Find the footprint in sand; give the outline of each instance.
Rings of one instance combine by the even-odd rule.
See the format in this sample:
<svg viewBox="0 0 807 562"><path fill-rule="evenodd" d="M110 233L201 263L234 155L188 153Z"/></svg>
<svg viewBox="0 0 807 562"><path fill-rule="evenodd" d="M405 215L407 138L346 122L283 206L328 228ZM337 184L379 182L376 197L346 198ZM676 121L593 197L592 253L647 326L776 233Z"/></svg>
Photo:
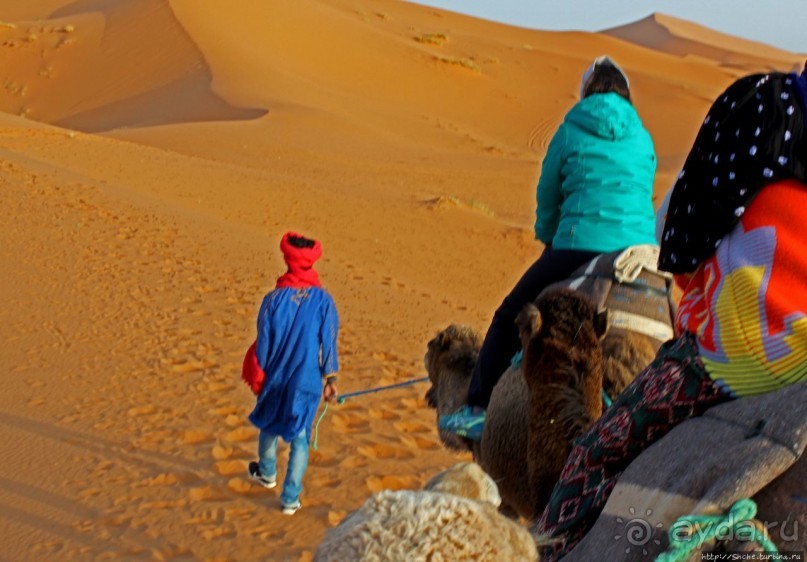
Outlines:
<svg viewBox="0 0 807 562"><path fill-rule="evenodd" d="M234 448L229 446L218 444L213 447L211 453L214 459L221 460L228 459L233 456Z"/></svg>
<svg viewBox="0 0 807 562"><path fill-rule="evenodd" d="M189 489L189 496L192 501L222 501L228 499L228 494L221 488L217 486L204 486L200 487Z"/></svg>
<svg viewBox="0 0 807 562"><path fill-rule="evenodd" d="M131 407L127 412L128 417L139 417L153 414L157 412L157 408L153 406L144 406L140 407Z"/></svg>
<svg viewBox="0 0 807 562"><path fill-rule="evenodd" d="M201 535L204 539L209 540L220 538L234 538L237 533L234 527L230 525L225 526L218 526L205 529L201 532Z"/></svg>
<svg viewBox="0 0 807 562"><path fill-rule="evenodd" d="M191 445L213 441L214 437L212 433L204 430L185 430L182 435L181 440L182 443Z"/></svg>
<svg viewBox="0 0 807 562"><path fill-rule="evenodd" d="M327 455L320 451L315 451L311 450L309 454L309 464L313 466L317 466L325 468L331 468L336 466L340 466L341 458Z"/></svg>
<svg viewBox="0 0 807 562"><path fill-rule="evenodd" d="M358 414L346 413L340 413L334 415L331 422L337 431L350 434L355 433L366 432L369 427L369 422L366 417Z"/></svg>
<svg viewBox="0 0 807 562"><path fill-rule="evenodd" d="M252 483L244 478L236 477L230 479L227 484L229 490L240 495L257 495L265 492L265 488L257 484Z"/></svg>
<svg viewBox="0 0 807 562"><path fill-rule="evenodd" d="M400 415L394 412L384 408L379 408L375 409L369 409L367 412L370 417L381 420L398 420L402 417Z"/></svg>
<svg viewBox="0 0 807 562"><path fill-rule="evenodd" d="M394 354L383 352L373 353L372 356L375 359L387 362L393 362L398 360L398 357Z"/></svg>
<svg viewBox="0 0 807 562"><path fill-rule="evenodd" d="M230 476L238 474L245 474L247 470L247 465L244 461L238 460L225 460L214 463L214 470L220 475L225 476Z"/></svg>
<svg viewBox="0 0 807 562"><path fill-rule="evenodd" d="M146 502L141 503L138 507L138 511L149 511L163 509L172 509L184 507L188 505L188 501L185 499L178 499L176 500L165 500Z"/></svg>
<svg viewBox="0 0 807 562"><path fill-rule="evenodd" d="M257 431L251 427L245 426L229 432L225 435L226 439L235 442L255 441L257 438Z"/></svg>
<svg viewBox="0 0 807 562"><path fill-rule="evenodd" d="M156 486L173 486L180 483L186 484L191 482L198 481L198 477L189 473L182 476L170 473L160 473L152 478L145 480L142 485L153 487Z"/></svg>
<svg viewBox="0 0 807 562"><path fill-rule="evenodd" d="M341 510L330 510L327 516L328 524L332 527L336 526L344 519L348 512Z"/></svg>
<svg viewBox="0 0 807 562"><path fill-rule="evenodd" d="M204 509L197 515L186 520L186 524L199 525L220 523L226 520L226 514L224 509L220 507L209 507Z"/></svg>
<svg viewBox="0 0 807 562"><path fill-rule="evenodd" d="M441 445L433 439L428 438L415 435L405 435L401 437L401 441L412 448L422 450L435 450L441 448Z"/></svg>
<svg viewBox="0 0 807 562"><path fill-rule="evenodd" d="M268 523L251 528L244 531L245 534L253 536L257 535L261 539L268 542L280 541L284 542L286 531L278 528L277 524L273 523Z"/></svg>
<svg viewBox="0 0 807 562"><path fill-rule="evenodd" d="M431 427L416 421L401 421L393 424L395 428L404 433L429 433L433 430Z"/></svg>
<svg viewBox="0 0 807 562"><path fill-rule="evenodd" d="M239 412L239 408L232 406L228 406L224 407L214 408L209 410L207 412L216 416L223 416L223 417L231 415L237 415Z"/></svg>
<svg viewBox="0 0 807 562"><path fill-rule="evenodd" d="M402 409L409 409L413 410L422 409L426 408L427 405L424 398L418 398L414 399L410 398L405 398L401 400Z"/></svg>
<svg viewBox="0 0 807 562"><path fill-rule="evenodd" d="M357 449L359 453L371 459L410 459L415 456L413 452L406 448L377 443L377 444L362 446Z"/></svg>
<svg viewBox="0 0 807 562"><path fill-rule="evenodd" d="M420 481L416 477L410 476L393 476L389 475L383 476L378 476L374 475L367 478L365 482L368 489L372 492L379 492L383 490L391 490L416 489L420 487Z"/></svg>
<svg viewBox="0 0 807 562"><path fill-rule="evenodd" d="M342 484L342 480L331 476L326 474L327 475L316 475L311 477L310 480L312 487L321 488L337 488Z"/></svg>
<svg viewBox="0 0 807 562"><path fill-rule="evenodd" d="M216 382L209 382L198 385L198 390L205 392L216 393L229 392L235 389L235 387L231 385L226 383Z"/></svg>
<svg viewBox="0 0 807 562"><path fill-rule="evenodd" d="M96 496L100 494L101 490L97 488L88 488L83 490L78 493L78 496L82 498L87 498Z"/></svg>
<svg viewBox="0 0 807 562"><path fill-rule="evenodd" d="M358 469L365 468L370 464L365 457L359 456L352 456L346 458L338 463L338 467L349 469Z"/></svg>

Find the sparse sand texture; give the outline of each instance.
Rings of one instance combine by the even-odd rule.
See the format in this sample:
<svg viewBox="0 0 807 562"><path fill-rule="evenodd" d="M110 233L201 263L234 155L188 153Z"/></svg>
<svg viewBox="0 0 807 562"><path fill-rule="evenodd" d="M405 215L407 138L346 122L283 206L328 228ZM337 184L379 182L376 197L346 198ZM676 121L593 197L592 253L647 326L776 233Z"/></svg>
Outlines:
<svg viewBox="0 0 807 562"><path fill-rule="evenodd" d="M245 466L255 457L257 433L246 420L254 399L240 380L241 359L253 338L259 301L283 269L278 239L288 229L320 238L326 253L317 267L340 312L340 389L343 393L422 377L425 346L437 329L455 321L482 331L507 290L540 250L532 235L535 184L547 141L577 93L580 75L592 57L607 52L629 72L638 109L654 137L661 162L655 192L664 193L681 164L710 100L739 73L774 68L786 71L805 57L762 47L662 15L601 34L542 32L515 28L392 0L240 0L4 0L0 16L0 294L0 448L0 561L68 560L197 560L202 561L309 560L327 530L381 489L419 489L432 475L466 457L442 449L420 384L356 398L330 408L319 427L319 450L312 451L300 513L288 518L279 512L279 488L268 491L249 480Z"/></svg>

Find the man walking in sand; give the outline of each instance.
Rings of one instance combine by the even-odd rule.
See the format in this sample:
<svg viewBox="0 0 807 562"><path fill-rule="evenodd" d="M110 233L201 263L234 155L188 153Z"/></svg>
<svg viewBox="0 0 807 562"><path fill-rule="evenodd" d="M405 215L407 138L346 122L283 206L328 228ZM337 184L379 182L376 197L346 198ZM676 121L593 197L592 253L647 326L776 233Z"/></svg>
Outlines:
<svg viewBox="0 0 807 562"><path fill-rule="evenodd" d="M337 397L336 374L338 368L337 347L338 317L332 297L321 287L318 275L312 266L322 254L320 242L289 231L283 236L280 245L288 271L277 279L276 288L264 297L257 320L257 338L253 348L255 369L263 371L264 381L257 395L256 406L248 418L260 431L258 450L259 461L249 464L249 475L266 488L275 488L277 480L276 458L279 436L290 445L289 461L281 496L282 512L291 516L299 510L303 476L307 466L311 429L321 397L330 402Z"/></svg>

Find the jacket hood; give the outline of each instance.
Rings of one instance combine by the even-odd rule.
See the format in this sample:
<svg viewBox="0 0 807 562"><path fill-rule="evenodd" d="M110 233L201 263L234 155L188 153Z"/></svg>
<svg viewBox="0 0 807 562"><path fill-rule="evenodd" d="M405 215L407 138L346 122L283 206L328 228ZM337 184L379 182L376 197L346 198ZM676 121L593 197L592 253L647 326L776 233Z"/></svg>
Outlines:
<svg viewBox="0 0 807 562"><path fill-rule="evenodd" d="M579 127L592 134L606 139L617 140L631 136L642 129L642 123L632 104L616 93L607 93L603 94L593 94L577 103L567 114L566 121Z"/></svg>

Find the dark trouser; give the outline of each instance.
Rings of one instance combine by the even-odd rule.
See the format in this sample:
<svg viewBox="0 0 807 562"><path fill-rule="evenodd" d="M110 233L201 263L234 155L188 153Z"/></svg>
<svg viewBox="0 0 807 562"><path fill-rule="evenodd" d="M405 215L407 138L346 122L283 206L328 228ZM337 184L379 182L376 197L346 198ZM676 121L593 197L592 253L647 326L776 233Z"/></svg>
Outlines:
<svg viewBox="0 0 807 562"><path fill-rule="evenodd" d="M559 539L558 543L541 548L541 561L554 562L571 552L595 523L621 475L636 457L683 421L700 415L713 406L731 400L709 377L698 355L697 343L691 334L685 333L677 339L664 343L654 361L638 375L588 431L574 441L572 449L536 529L538 533Z"/></svg>
<svg viewBox="0 0 807 562"><path fill-rule="evenodd" d="M473 372L468 395L468 405L487 408L494 387L508 367L513 356L520 349L521 345L515 319L527 303L533 302L544 288L553 283L566 279L579 267L600 254L597 252L553 249L548 246L539 258L524 274L496 311L481 348Z"/></svg>

